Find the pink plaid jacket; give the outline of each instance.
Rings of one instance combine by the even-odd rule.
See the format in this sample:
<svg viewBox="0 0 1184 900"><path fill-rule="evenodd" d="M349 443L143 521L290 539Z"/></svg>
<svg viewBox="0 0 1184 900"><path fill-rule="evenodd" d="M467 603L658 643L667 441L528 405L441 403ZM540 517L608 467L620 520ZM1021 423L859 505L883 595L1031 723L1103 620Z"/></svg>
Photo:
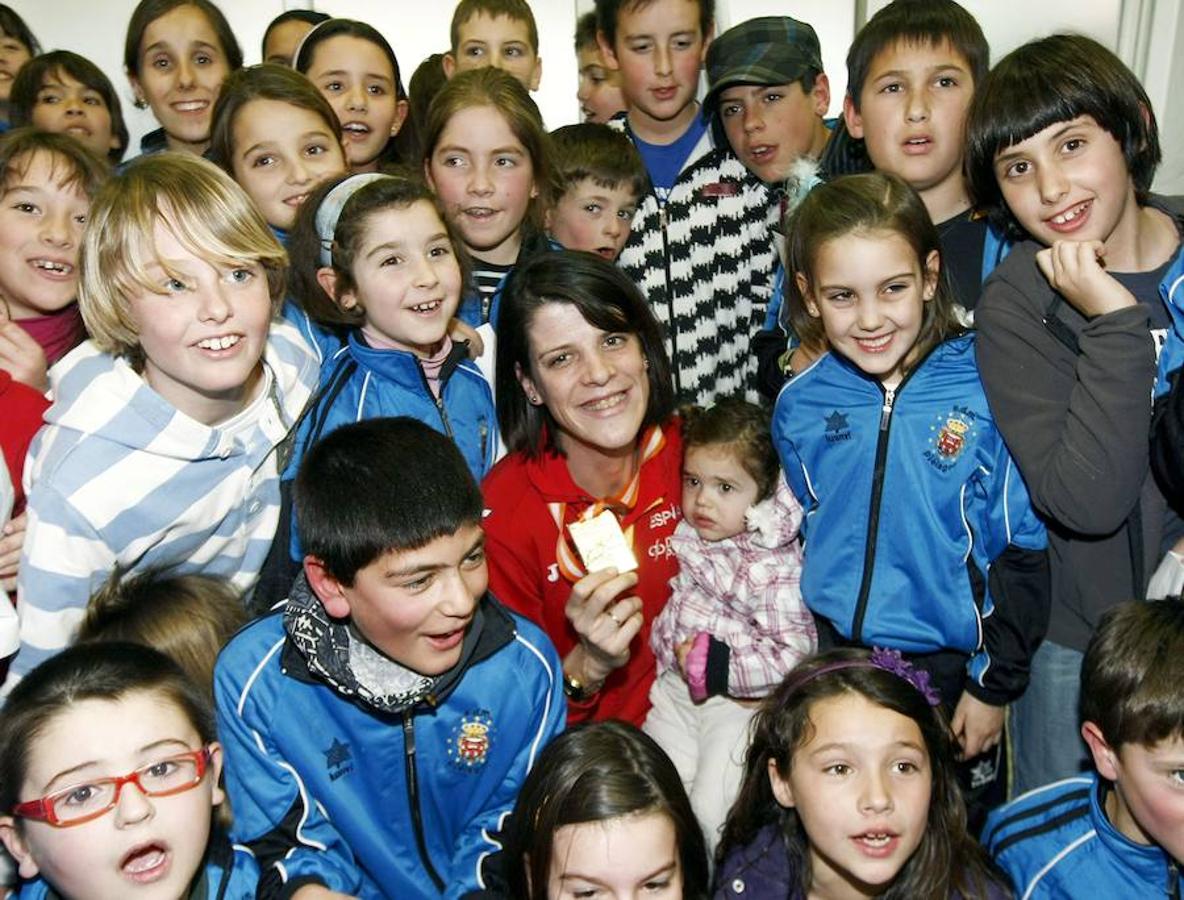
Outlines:
<svg viewBox="0 0 1184 900"><path fill-rule="evenodd" d="M652 626L651 642L660 672L679 667L674 647L703 633L728 646L727 695L742 698L760 697L770 692L798 662L816 650L817 636L812 616L804 604L800 590L802 552L798 536L803 509L781 479L772 498L757 505L749 514L749 530L733 538L709 543L701 539L686 519L679 523L669 542L679 564L679 572L671 581L671 597Z"/></svg>

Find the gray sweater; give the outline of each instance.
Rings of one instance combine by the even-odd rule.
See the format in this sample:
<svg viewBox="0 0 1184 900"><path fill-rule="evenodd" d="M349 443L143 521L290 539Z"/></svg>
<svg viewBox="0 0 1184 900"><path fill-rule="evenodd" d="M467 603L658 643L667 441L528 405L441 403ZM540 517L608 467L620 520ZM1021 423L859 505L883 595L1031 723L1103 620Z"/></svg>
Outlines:
<svg viewBox="0 0 1184 900"><path fill-rule="evenodd" d="M1018 244L987 281L974 317L979 333L977 353L982 379L998 425L1027 483L1033 505L1048 525L1053 604L1047 638L1060 645L1084 650L1102 612L1125 600L1142 597L1160 556L1166 504L1149 470L1150 399L1157 368L1148 307L1142 304L1087 320L1062 298L1052 315L1079 344L1076 353L1043 322L1057 296L1034 262L1040 245L1030 241ZM1152 203L1184 221L1184 198L1153 198Z"/></svg>

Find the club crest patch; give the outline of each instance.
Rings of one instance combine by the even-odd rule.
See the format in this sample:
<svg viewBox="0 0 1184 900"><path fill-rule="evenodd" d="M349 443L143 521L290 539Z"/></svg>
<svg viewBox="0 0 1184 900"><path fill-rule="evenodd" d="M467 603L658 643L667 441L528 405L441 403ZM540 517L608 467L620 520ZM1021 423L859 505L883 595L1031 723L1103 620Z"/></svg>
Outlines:
<svg viewBox="0 0 1184 900"><path fill-rule="evenodd" d="M933 436L924 454L927 461L941 472L950 471L977 435L977 414L972 410L955 404L948 413L936 416L930 429Z"/></svg>
<svg viewBox="0 0 1184 900"><path fill-rule="evenodd" d="M466 770L479 769L486 762L491 745L494 729L491 713L486 710L477 710L465 713L458 724L453 729L448 750L449 759L454 766Z"/></svg>

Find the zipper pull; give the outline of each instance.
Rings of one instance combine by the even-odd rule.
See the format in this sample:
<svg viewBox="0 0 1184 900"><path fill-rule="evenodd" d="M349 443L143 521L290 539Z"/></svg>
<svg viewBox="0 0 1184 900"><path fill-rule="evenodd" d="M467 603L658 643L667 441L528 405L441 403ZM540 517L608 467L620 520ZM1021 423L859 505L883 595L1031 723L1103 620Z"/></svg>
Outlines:
<svg viewBox="0 0 1184 900"><path fill-rule="evenodd" d="M413 758L415 755L415 739L411 711L406 709L403 713L403 722L402 722L405 744L405 751L408 756Z"/></svg>
<svg viewBox="0 0 1184 900"><path fill-rule="evenodd" d="M879 429L882 431L887 429L889 420L892 412L895 396L895 388L885 388L885 394Z"/></svg>
<svg viewBox="0 0 1184 900"><path fill-rule="evenodd" d="M667 211L665 203L661 203L659 207L659 217L660 227L664 232L667 228Z"/></svg>

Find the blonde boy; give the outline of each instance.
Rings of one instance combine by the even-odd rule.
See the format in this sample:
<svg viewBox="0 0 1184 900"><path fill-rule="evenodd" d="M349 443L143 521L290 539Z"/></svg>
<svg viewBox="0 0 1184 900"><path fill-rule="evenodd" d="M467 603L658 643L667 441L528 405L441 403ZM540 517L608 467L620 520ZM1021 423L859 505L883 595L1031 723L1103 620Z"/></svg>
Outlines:
<svg viewBox="0 0 1184 900"><path fill-rule="evenodd" d="M542 72L542 62L538 52L539 47L537 26L532 12L526 0L460 0L454 13L451 28L451 50L443 56L442 65L446 76L450 78L458 72L489 66L501 69L512 75L530 91L538 90Z"/></svg>
<svg viewBox="0 0 1184 900"><path fill-rule="evenodd" d="M242 592L252 589L271 544L279 514L278 453L316 384L316 359L291 326L272 322L283 291L286 254L241 188L209 162L184 154L162 154L139 159L101 188L93 204L81 254L80 307L92 339L75 348L50 374L56 400L30 452L28 527L18 578L20 650L10 670L18 677L71 641L89 598L115 567L134 572L151 567L224 576Z"/></svg>

